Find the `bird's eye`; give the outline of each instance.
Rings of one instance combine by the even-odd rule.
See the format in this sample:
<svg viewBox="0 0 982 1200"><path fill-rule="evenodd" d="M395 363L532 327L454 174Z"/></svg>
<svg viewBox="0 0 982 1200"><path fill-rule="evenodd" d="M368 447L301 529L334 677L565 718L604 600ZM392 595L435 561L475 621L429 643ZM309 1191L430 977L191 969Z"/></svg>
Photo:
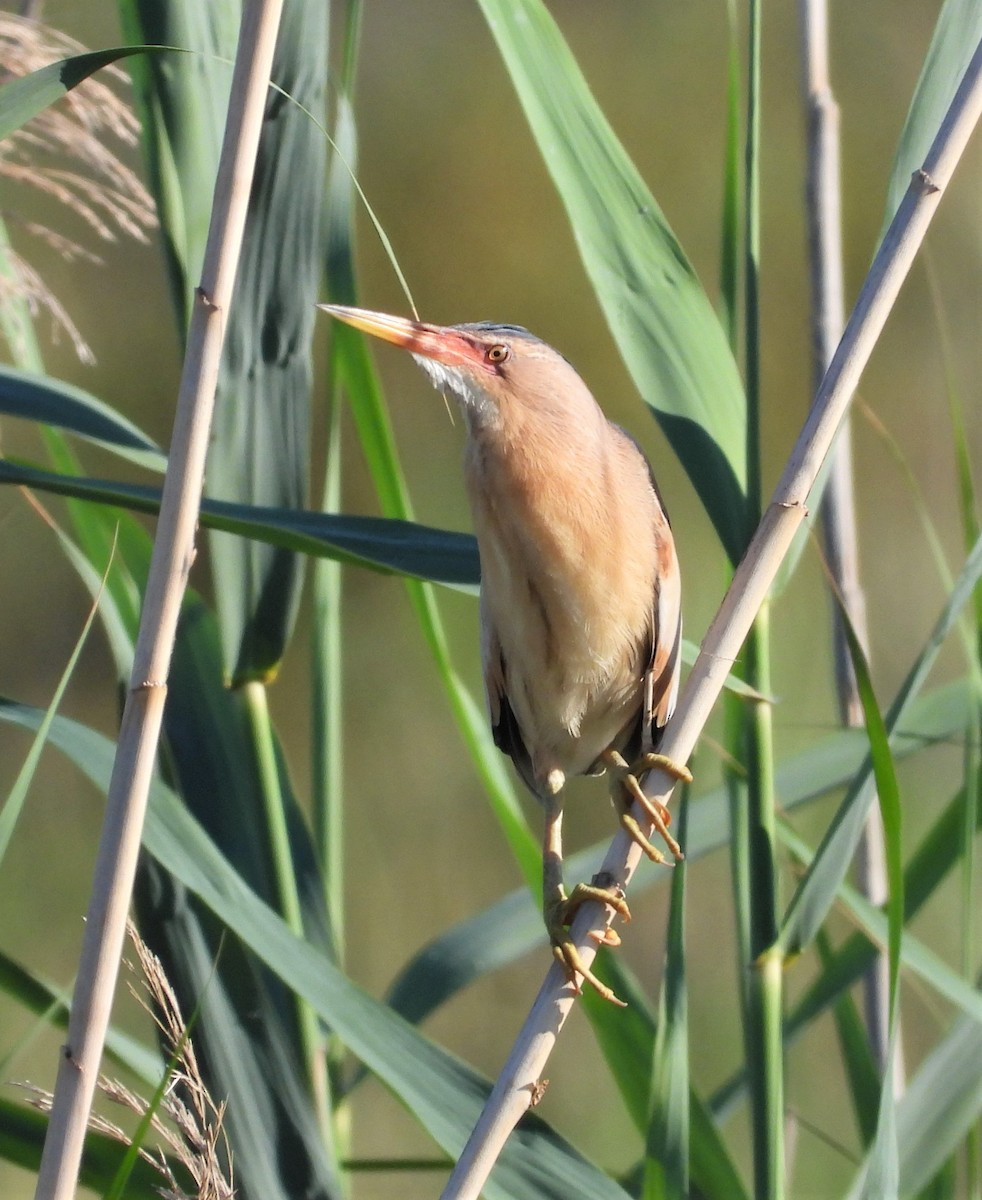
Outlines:
<svg viewBox="0 0 982 1200"><path fill-rule="evenodd" d="M498 343L489 347L486 352L486 360L491 363L495 364L499 364L507 360L510 355L510 351L507 345Z"/></svg>

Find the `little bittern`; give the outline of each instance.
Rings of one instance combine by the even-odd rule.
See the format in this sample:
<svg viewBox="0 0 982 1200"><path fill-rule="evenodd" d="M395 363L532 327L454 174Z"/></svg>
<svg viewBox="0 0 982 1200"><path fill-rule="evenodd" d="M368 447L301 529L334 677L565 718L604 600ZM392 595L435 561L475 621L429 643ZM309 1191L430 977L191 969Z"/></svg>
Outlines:
<svg viewBox="0 0 982 1200"><path fill-rule="evenodd" d="M513 761L522 779L544 805L543 907L553 950L575 988L580 974L611 1000L614 995L586 968L567 931L574 912L586 900L599 900L627 919L628 908L620 889L580 884L567 897L562 876L561 792L569 776L612 773L612 793L622 824L651 859L665 861L631 813L634 801L677 858L680 849L668 831L668 812L645 797L637 777L656 764L683 779L689 773L655 753L678 691L681 632L681 576L668 518L646 460L632 439L608 420L568 360L521 327L483 323L442 327L332 304L326 310L352 326L409 350L438 387L451 389L459 399L466 428L465 475L481 561L480 621L485 688L495 742ZM608 929L602 939L613 946L618 938Z"/></svg>

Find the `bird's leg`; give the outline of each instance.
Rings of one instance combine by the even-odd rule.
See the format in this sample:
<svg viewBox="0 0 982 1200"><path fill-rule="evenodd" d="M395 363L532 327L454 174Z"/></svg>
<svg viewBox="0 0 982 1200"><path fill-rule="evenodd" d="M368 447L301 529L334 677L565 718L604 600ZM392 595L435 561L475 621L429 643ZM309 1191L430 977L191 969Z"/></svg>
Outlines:
<svg viewBox="0 0 982 1200"><path fill-rule="evenodd" d="M612 797L622 825L632 839L653 862L666 862L666 856L650 842L631 812L633 802L638 803L671 852L676 861L681 861L684 856L678 843L668 830L671 816L666 807L646 796L639 782L640 775L656 767L664 770L680 781L691 782L693 777L687 768L660 754L646 753L633 765L629 765L620 753L613 749L609 749L600 757L612 774Z"/></svg>
<svg viewBox="0 0 982 1200"><path fill-rule="evenodd" d="M604 887L579 883L568 897L563 880L562 834L562 803L558 794L550 794L546 799L546 812L543 848L543 905L544 917L554 956L562 967L577 994L582 991L578 976L595 988L602 997L618 1005L624 1004L584 963L576 946L569 936L568 928L581 904L592 901L608 906L629 922L630 913L622 892L616 886ZM602 945L617 946L620 940L617 934L608 927L602 934L590 934Z"/></svg>

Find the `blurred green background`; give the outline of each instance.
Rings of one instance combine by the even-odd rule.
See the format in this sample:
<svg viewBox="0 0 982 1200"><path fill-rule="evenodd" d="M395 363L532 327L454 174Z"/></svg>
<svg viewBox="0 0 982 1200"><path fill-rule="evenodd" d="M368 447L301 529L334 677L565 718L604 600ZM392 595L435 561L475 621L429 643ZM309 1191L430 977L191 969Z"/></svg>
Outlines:
<svg viewBox="0 0 982 1200"><path fill-rule="evenodd" d="M630 429L651 456L672 515L684 572L686 634L698 642L720 599L726 570L712 530L621 364L579 262L569 229L476 5L377 0L366 6L356 104L360 133L359 179L393 244L423 318L443 322L493 319L526 325L570 357L610 416ZM469 767L398 580L351 569L345 571L346 765L348 785L349 971L378 995L415 947L521 882ZM725 105L725 11L721 3L569 0L550 5L610 121L631 153L713 298L717 290ZM914 269L862 383L855 427L861 546L878 692L888 702L944 599L910 488L890 449L863 414L867 406L898 442L954 564L961 554L938 322L922 262ZM774 482L809 403L810 379L798 30L792 4L764 10L762 345L766 483ZM80 367L65 340L44 348L49 371L105 399L167 444L180 364L160 247L93 245L104 264L69 263L13 228L14 238L73 316L98 357L96 367ZM883 197L896 142L940 4L921 0L868 0L831 6L833 82L842 111L846 277L850 303L872 255L883 218ZM102 801L53 752L43 764L0 877L0 931L4 950L51 980L68 985L78 949ZM4 568L0 578L0 692L45 706L84 620L89 602L52 536L15 491L0 492ZM927 255L944 295L943 317L973 445L980 446L982 149L976 138L930 232ZM690 992L694 1082L711 1089L739 1062L727 862L721 854L698 864L689 879ZM779 759L836 723L824 581L813 550L773 612ZM469 527L458 464L462 433L410 360L384 347L377 352L419 521L454 528ZM553 1061L542 1115L606 1168L626 1167L635 1147L582 1015L575 1013ZM428 1023L427 1032L493 1076L504 1056L548 962L544 950L460 996ZM837 1071L813 1035L789 1053L789 1105L848 1146L856 1144ZM369 1083L355 1102L355 1152L363 1156L429 1152L428 1141L377 1085ZM271 699L301 797L308 771L307 663L302 625ZM114 675L99 631L91 639L62 711L113 734L116 714ZM904 774L908 845L951 792L944 772L958 763L958 747L941 747ZM852 1173L843 1152L800 1130L794 1196L828 1196ZM623 953L650 987L664 933L665 889L639 896ZM46 3L44 19L94 48L121 42L113 4ZM360 242L361 302L375 309L408 311L390 266L366 219ZM588 781L576 786L566 826L571 850L613 829L604 785ZM440 596L462 674L479 693L476 603L449 593ZM51 1086L58 1038L46 1033L10 1067L9 1077ZM911 1063L938 1031L937 1002L912 995L904 1032ZM346 511L375 512L373 493L349 430L344 465ZM913 926L941 955L954 959L958 935L945 924L944 890ZM435 1183L381 1175L358 1181L357 1200L434 1194ZM0 788L5 794L27 749L26 737L0 730ZM697 794L719 780L712 728L696 762ZM0 1164L0 1194L15 1200L33 1193L32 1177ZM0 999L4 1045L14 1044L34 1022ZM1 430L5 453L36 453L34 438L12 420ZM43 204L3 183L3 210ZM811 810L802 827L814 840L832 809ZM120 469L88 448L82 457L94 474ZM583 1121L584 1091L595 1084L603 1106ZM210 587L204 545L192 579L206 593ZM951 648L942 656L939 683L959 666ZM123 1021L142 1029L142 1019L124 1002ZM324 414L314 411L319 464ZM789 974L791 995L807 981Z"/></svg>

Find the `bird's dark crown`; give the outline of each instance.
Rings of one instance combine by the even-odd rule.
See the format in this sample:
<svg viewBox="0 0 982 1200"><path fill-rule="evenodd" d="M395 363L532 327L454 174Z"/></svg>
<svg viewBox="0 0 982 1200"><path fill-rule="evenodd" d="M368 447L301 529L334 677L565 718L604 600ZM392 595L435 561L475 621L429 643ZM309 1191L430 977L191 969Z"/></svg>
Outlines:
<svg viewBox="0 0 982 1200"><path fill-rule="evenodd" d="M523 327L510 324L505 324L489 321L466 323L456 326L458 330L483 336L490 335L497 335L510 338L518 338L540 344L541 339Z"/></svg>

